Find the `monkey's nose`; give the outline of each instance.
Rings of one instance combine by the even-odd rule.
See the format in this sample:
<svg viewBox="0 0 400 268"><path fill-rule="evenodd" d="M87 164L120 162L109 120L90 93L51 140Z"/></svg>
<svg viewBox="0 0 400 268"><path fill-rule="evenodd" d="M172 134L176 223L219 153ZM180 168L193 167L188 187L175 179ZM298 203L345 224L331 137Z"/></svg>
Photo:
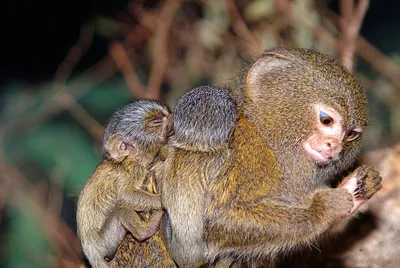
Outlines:
<svg viewBox="0 0 400 268"><path fill-rule="evenodd" d="M323 151L329 152L333 151L337 151L341 146L341 144L339 140L332 138L327 138L324 142L322 146Z"/></svg>

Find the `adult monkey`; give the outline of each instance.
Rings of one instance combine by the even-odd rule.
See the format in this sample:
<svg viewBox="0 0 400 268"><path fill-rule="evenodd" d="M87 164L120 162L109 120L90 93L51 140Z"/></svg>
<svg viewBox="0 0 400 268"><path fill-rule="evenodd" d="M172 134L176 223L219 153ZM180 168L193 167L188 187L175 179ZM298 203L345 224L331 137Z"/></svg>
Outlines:
<svg viewBox="0 0 400 268"><path fill-rule="evenodd" d="M350 173L336 189L330 187L336 177L342 177L352 166L360 150L360 136L368 121L365 93L356 79L346 72L336 60L312 50L279 48L266 52L255 62L232 95L237 105L237 120L232 137L228 137L228 147L220 146L218 150L193 149L191 139L185 144L183 139L178 147L170 141L170 149L162 176L162 199L169 216L164 218L163 225L168 248L175 261L183 267L194 267L205 262L211 263L216 260L216 266L231 266L231 259L237 264L259 258L271 259L279 252L299 245L311 243L334 223L348 216L350 212L380 189L381 177L372 167L360 167ZM196 127L202 122L200 113L193 109L182 122L196 122ZM182 98L180 107L186 107L185 101L194 106L193 99ZM187 206L193 206L193 197L202 201L188 211ZM199 225L193 224L193 220L203 219ZM197 228L181 228L193 225ZM185 134L184 123L181 130ZM204 161L200 167L198 161ZM215 120L222 120L216 116Z"/></svg>
<svg viewBox="0 0 400 268"><path fill-rule="evenodd" d="M337 176L342 177L351 168L360 152L360 137L368 122L367 104L365 94L359 82L344 69L337 60L312 50L279 48L266 52L255 62L232 95L238 105L237 118L232 139L227 147L212 148L206 147L208 139L204 139L205 144L193 146L193 134L186 136L188 140L180 138L178 143L174 143L174 138L170 139L171 151L166 159L162 183L162 202L170 218L164 220L163 229L167 231L167 246L173 259L182 267L195 267L205 262L219 261L220 265L229 266L232 259L247 261L259 258L273 259L278 252L297 246L311 243L336 222L346 217L381 188L381 178L373 168L364 166L351 171L336 189L330 186ZM181 121L182 130L175 128L175 132L186 134L194 128L201 128L204 109L202 100L183 96L175 109L175 126ZM189 113L184 113L181 119L177 118L178 108L196 107ZM205 123L211 125L215 123L206 118ZM218 121L224 119L215 115L214 119ZM207 137L213 137L211 131Z"/></svg>

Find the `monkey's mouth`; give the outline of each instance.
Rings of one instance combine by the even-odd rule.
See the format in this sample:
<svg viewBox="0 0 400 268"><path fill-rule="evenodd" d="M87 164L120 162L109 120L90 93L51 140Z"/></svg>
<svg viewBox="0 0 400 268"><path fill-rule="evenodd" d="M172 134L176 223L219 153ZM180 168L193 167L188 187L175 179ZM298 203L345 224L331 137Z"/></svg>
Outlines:
<svg viewBox="0 0 400 268"><path fill-rule="evenodd" d="M323 154L317 150L316 150L310 146L309 142L305 143L303 147L306 152L311 158L317 162L324 163L329 161L333 159L333 157L329 155Z"/></svg>

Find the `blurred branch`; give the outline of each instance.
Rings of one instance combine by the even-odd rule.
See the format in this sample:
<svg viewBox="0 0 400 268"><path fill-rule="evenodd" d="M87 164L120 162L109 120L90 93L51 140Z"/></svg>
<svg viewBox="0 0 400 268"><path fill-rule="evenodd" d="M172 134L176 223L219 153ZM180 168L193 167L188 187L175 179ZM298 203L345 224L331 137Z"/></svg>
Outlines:
<svg viewBox="0 0 400 268"><path fill-rule="evenodd" d="M389 58L382 53L361 36L358 36L356 43L356 53L376 70L377 72L390 79L395 86L400 89L400 67ZM311 20L305 17L299 16L294 16L294 22L303 24L303 25L312 29L313 33L318 39L322 41L332 49L337 49L339 42L339 40L322 25L317 25L313 24ZM342 20L339 16L332 12L326 9L323 9L319 11L328 17L332 19L332 21L338 24Z"/></svg>
<svg viewBox="0 0 400 268"><path fill-rule="evenodd" d="M104 129L102 125L97 122L87 111L87 110L82 107L77 101L68 91L64 91L65 97L70 99L69 102L74 104L68 106L68 110L75 119L95 138L97 142L101 143Z"/></svg>
<svg viewBox="0 0 400 268"><path fill-rule="evenodd" d="M367 40L361 36L358 35L356 45L356 53L377 71L377 72L390 79L395 86L400 90L400 67L392 60L381 52L371 44ZM327 9L321 9L320 12L324 15L329 18L337 25L342 21L341 17L331 11ZM332 36L324 27L318 26L319 29L324 31L328 33Z"/></svg>
<svg viewBox="0 0 400 268"><path fill-rule="evenodd" d="M62 177L60 173L56 168L52 173L50 177L50 181L51 181L50 185L49 194L49 200L51 200L52 201L48 204L47 205L46 210L47 215L49 213L56 216L60 216L61 211L63 202L63 190Z"/></svg>
<svg viewBox="0 0 400 268"><path fill-rule="evenodd" d="M74 99L78 99L97 84L102 82L110 78L116 73L117 69L111 57L107 56L90 68L75 78L66 86L57 84L53 85L54 90L49 92L49 96L43 102L35 111L36 112L26 114L30 107L20 108L26 110L20 113L24 115L15 118L7 123L2 125L0 129L0 138L2 139L8 136L17 137L25 132L36 128L48 121L60 112L67 109L75 103L70 101L70 99L65 97L65 92L66 93L74 97Z"/></svg>
<svg viewBox="0 0 400 268"><path fill-rule="evenodd" d="M117 65L119 69L123 75L126 83L129 88L136 98L144 98L146 93L145 94L145 89L138 76L134 69L132 62L129 58L127 53L124 47L118 42L113 42L110 47L109 52L111 56Z"/></svg>
<svg viewBox="0 0 400 268"><path fill-rule="evenodd" d="M168 62L168 53L167 49L168 45L168 38L174 15L176 11L180 5L181 0L167 0L164 4L160 13L160 20L157 24L156 32L154 36L153 53L153 61L150 74L148 83L147 88L146 98L153 99L158 99L160 94L161 86L162 82Z"/></svg>
<svg viewBox="0 0 400 268"><path fill-rule="evenodd" d="M315 25L310 19L303 16L295 15L295 13L293 13L294 15L292 16L294 23L299 23L306 27L310 28L313 32L316 38L320 40L330 47L331 49L336 50L337 50L338 42L339 42L335 36L322 26L320 25Z"/></svg>
<svg viewBox="0 0 400 268"><path fill-rule="evenodd" d="M256 55L257 55L262 52L261 48L260 43L257 39L251 32L242 18L238 9L234 1L232 0L225 0L226 10L227 8L228 12L232 25L233 29L237 36L244 40L246 43L251 54Z"/></svg>
<svg viewBox="0 0 400 268"><path fill-rule="evenodd" d="M22 212L31 211L30 215L34 215L36 220L39 222L47 236L48 241L51 242L59 254L67 254L70 260L79 264L82 256L79 240L70 228L56 216L50 213L50 210L46 210L35 197L34 192L35 186L30 183L12 164L8 163L2 158L0 161L0 180L6 185L8 185L12 193L9 195L8 204Z"/></svg>
<svg viewBox="0 0 400 268"><path fill-rule="evenodd" d="M286 41L282 38L282 34L290 32L290 26L292 21L291 8L292 3L288 0L275 0L275 5L276 11L278 15L280 23L280 25L275 25L277 34L278 33L277 38L276 38L279 44L284 46Z"/></svg>
<svg viewBox="0 0 400 268"><path fill-rule="evenodd" d="M83 25L81 29L80 36L76 44L70 49L65 58L56 71L54 77L54 81L63 82L66 80L76 66L79 61L84 53L88 50L92 42L94 33L94 26L90 23L86 23L88 24Z"/></svg>
<svg viewBox="0 0 400 268"><path fill-rule="evenodd" d="M366 13L369 5L369 0L359 0L357 6L355 6L354 0L340 0L340 10L342 18L340 21L340 26L342 34L342 40L340 46L341 53L340 54L340 59L345 68L351 72L353 71L354 61L354 56L356 48L357 38Z"/></svg>
<svg viewBox="0 0 400 268"><path fill-rule="evenodd" d="M362 37L358 37L357 42L357 54L372 66L377 72L390 79L397 88L400 89L400 68L394 61L387 57L365 39Z"/></svg>

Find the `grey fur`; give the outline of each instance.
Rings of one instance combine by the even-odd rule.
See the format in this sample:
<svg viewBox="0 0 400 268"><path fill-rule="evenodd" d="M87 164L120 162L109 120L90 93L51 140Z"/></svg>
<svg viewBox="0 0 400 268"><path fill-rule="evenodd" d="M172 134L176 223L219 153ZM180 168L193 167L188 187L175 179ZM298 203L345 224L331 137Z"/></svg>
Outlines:
<svg viewBox="0 0 400 268"><path fill-rule="evenodd" d="M137 100L121 107L112 115L107 123L104 133L103 142L103 150L104 150L106 142L112 135L120 135L122 138L130 140L123 140L127 142L136 141L143 145L151 143L158 140L162 141L164 138L157 133L153 133L146 131L144 122L145 117L151 112L156 111L162 112L166 114L170 114L169 108L160 102L152 100Z"/></svg>
<svg viewBox="0 0 400 268"><path fill-rule="evenodd" d="M188 145L200 150L204 150L215 149L227 146L235 125L237 116L235 104L228 90L224 88L220 88L212 85L208 85L195 88L186 93L178 101L174 110L174 130L175 134L174 139L175 143Z"/></svg>

